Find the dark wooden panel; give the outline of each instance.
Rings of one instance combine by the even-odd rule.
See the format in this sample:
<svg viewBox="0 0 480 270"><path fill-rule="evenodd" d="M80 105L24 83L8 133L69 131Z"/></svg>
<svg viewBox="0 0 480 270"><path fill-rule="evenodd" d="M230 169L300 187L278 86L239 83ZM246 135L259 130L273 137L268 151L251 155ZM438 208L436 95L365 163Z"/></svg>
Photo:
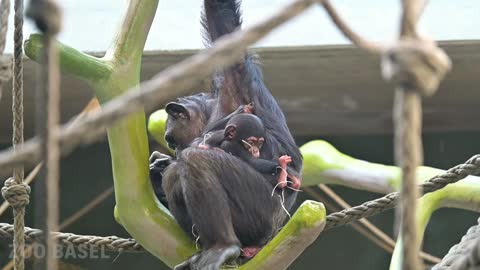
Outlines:
<svg viewBox="0 0 480 270"><path fill-rule="evenodd" d="M393 99L393 88L381 80L378 59L350 46L309 46L307 47L265 48L257 50L261 57L266 82L286 113L290 127L296 135L346 135L392 133L391 111ZM475 125L480 103L480 77L477 73L480 69L480 41L441 42L452 59L454 67L435 96L424 100L424 132L480 130L479 125ZM64 121L78 113L91 96L92 92L88 85L77 78L66 75L62 77L62 115ZM145 52L142 74L142 79L147 79L163 69L191 55L196 51L180 51L168 52ZM25 82L26 128L28 136L32 134L33 126L35 73L34 69L35 63L25 60ZM6 87L0 105L0 142L9 142L11 130L10 94Z"/></svg>

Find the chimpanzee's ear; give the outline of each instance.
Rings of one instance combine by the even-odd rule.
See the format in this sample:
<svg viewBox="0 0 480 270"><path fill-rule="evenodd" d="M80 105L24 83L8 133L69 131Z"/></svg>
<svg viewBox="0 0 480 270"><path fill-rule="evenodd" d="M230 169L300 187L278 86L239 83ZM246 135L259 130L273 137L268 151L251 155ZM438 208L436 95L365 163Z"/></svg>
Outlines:
<svg viewBox="0 0 480 270"><path fill-rule="evenodd" d="M188 111L186 107L183 105L179 103L175 102L171 102L166 105L165 109L168 115L169 115L176 119L180 118L183 119L190 119L190 116Z"/></svg>
<svg viewBox="0 0 480 270"><path fill-rule="evenodd" d="M224 135L226 139L231 140L235 137L237 129L236 125L232 124L230 124L225 128Z"/></svg>

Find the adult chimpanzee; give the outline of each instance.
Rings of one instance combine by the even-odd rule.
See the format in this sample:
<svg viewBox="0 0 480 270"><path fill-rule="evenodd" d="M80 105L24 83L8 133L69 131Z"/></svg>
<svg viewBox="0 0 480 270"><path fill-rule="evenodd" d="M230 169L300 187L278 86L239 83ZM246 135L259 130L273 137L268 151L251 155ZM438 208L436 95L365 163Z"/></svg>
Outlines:
<svg viewBox="0 0 480 270"><path fill-rule="evenodd" d="M232 112L242 104L254 103L256 115L263 121L265 128L265 142L259 157L268 160L274 160L285 154L292 158L291 169L296 172L302 172L302 157L288 129L284 115L273 97L264 84L262 74L253 55L247 54L240 63L224 69L215 75L216 90L199 98L167 105L166 109L170 116L167 125L166 138L169 144L177 146L177 161L172 161L166 156L152 162L151 174L154 185L163 181L160 196L166 195L169 208L179 224L187 233L191 233L194 227L203 250L180 265L176 269L219 269L220 265L229 260L239 256L241 248L252 250L262 247L274 236L284 223L286 215L282 209L282 199L271 195L272 187L262 174L235 156L219 151L208 151L194 147L188 147L190 141L199 136L206 130L208 125L216 122ZM210 43L240 27L241 21L238 2L234 0L205 0L202 18L208 41ZM290 209L296 197L295 191L285 190L285 208ZM158 168L163 169L164 164L169 164L163 173ZM187 126L192 129L183 129Z"/></svg>

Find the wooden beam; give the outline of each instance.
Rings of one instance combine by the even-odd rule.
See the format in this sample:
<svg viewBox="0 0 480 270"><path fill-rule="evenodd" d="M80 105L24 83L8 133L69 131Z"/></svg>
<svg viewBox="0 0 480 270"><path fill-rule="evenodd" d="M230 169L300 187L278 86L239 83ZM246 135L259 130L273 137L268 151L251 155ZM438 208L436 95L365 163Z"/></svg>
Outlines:
<svg viewBox="0 0 480 270"><path fill-rule="evenodd" d="M392 133L391 109L393 100L392 87L387 85L380 77L379 60L351 46L307 46L297 47L260 48L255 50L260 55L266 81L268 86L284 110L290 127L296 136L386 134ZM424 132L453 131L480 131L480 125L475 125L480 97L480 77L477 72L480 68L480 41L475 41L456 41L440 42L442 48L446 50L453 62L453 70L442 84L437 94L432 98L426 99L424 103ZM62 120L65 121L80 111L93 95L88 85L77 78L65 74L62 79ZM149 78L161 70L191 55L196 51L155 51L145 52L143 61L142 74L143 79ZM33 129L35 79L34 62L25 60L25 111L27 136L31 136ZM4 89L4 94L0 104L0 143L9 143L11 134L11 98L8 84Z"/></svg>

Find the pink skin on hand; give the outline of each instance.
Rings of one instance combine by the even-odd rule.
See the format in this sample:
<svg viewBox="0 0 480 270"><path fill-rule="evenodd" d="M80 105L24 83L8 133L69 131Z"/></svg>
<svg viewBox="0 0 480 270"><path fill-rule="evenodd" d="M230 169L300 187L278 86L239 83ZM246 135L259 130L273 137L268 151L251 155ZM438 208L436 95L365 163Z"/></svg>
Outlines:
<svg viewBox="0 0 480 270"><path fill-rule="evenodd" d="M251 104L247 104L249 105L244 105L243 109L244 113L253 114L254 110L253 105Z"/></svg>
<svg viewBox="0 0 480 270"><path fill-rule="evenodd" d="M298 178L290 174L288 174L288 177L291 181L292 182L290 186L295 189L299 189L301 185L301 180Z"/></svg>
<svg viewBox="0 0 480 270"><path fill-rule="evenodd" d="M279 185L278 186L283 189L284 188L287 186L287 180L288 174L286 170L287 170L287 166L292 162L292 158L291 157L287 155L284 155L279 158L279 162L280 166L282 169L280 173L279 174L278 181Z"/></svg>

